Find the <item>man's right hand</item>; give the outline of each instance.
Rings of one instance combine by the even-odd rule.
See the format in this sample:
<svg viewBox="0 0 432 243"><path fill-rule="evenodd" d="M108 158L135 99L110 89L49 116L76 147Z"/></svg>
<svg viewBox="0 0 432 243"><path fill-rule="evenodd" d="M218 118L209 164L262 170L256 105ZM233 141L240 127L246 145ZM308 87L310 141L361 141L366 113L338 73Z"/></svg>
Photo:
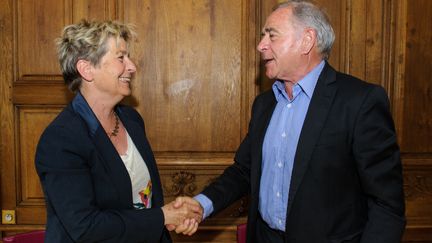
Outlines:
<svg viewBox="0 0 432 243"><path fill-rule="evenodd" d="M194 199L190 197L177 197L176 200L167 205L162 208L165 214L164 208L169 205L171 206L165 209L176 210L186 210L186 214L185 217L181 223L168 223L166 219L165 221L166 226L169 231L175 230L177 234L181 233L185 235L192 235L197 231L199 223L203 220L203 209L199 203L199 202Z"/></svg>

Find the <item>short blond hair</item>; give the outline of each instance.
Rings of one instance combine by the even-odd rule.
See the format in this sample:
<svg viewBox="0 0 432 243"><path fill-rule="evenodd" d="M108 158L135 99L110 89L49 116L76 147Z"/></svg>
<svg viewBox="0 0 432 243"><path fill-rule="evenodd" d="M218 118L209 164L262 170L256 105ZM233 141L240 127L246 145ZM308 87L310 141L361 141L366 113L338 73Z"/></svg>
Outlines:
<svg viewBox="0 0 432 243"><path fill-rule="evenodd" d="M97 66L102 58L107 52L107 40L112 37L116 38L117 40L122 39L128 43L131 40L136 37L136 35L131 25L126 24L116 21L104 21L102 22L82 20L79 23L66 26L63 30L60 38L56 39L58 60L60 64L62 73L65 83L68 87L74 93L80 89L82 81L81 76L78 71L76 65L79 60L85 60L90 61L93 65Z"/></svg>

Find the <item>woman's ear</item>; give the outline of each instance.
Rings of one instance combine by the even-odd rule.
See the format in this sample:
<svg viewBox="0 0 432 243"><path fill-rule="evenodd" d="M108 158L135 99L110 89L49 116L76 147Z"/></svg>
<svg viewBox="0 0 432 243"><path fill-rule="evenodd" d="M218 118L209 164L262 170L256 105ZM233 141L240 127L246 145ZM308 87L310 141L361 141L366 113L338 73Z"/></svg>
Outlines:
<svg viewBox="0 0 432 243"><path fill-rule="evenodd" d="M302 44L302 53L306 55L310 53L313 48L316 44L316 32L314 29L308 28L307 28L304 33Z"/></svg>
<svg viewBox="0 0 432 243"><path fill-rule="evenodd" d="M83 79L84 80L90 82L93 80L92 63L91 65L90 61L79 59L76 65L76 66L79 73Z"/></svg>

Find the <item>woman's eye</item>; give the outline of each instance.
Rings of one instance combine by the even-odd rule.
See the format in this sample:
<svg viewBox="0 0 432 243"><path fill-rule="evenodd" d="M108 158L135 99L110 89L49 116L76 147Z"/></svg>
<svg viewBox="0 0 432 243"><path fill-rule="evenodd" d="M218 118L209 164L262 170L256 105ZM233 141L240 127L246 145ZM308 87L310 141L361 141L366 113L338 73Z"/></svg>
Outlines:
<svg viewBox="0 0 432 243"><path fill-rule="evenodd" d="M122 63L124 59L124 56L119 56L118 58Z"/></svg>

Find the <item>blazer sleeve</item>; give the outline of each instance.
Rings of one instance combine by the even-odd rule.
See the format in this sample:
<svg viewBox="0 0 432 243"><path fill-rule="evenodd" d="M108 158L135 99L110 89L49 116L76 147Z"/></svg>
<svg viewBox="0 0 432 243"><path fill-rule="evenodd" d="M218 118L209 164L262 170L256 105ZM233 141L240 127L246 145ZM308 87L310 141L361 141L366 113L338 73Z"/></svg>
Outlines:
<svg viewBox="0 0 432 243"><path fill-rule="evenodd" d="M384 89L378 86L374 86L364 100L357 117L354 131L353 150L357 163L360 178L364 191L368 197L368 220L362 236L362 243L389 243L400 242L405 226L405 219L404 214L405 210L403 188L402 169L399 148L397 144L397 138L392 118L390 112L388 99Z"/></svg>
<svg viewBox="0 0 432 243"><path fill-rule="evenodd" d="M156 208L141 210L116 208L115 206L103 208L99 207L93 188L93 181L98 179L92 177L92 161L87 161L93 151L87 148L90 144L83 139L85 132L61 126L50 126L43 134L38 145L36 155L36 168L42 183L49 213L49 217L54 217L74 242L97 242L107 240L111 242L141 242L145 240L152 242L158 242L163 234L164 226L164 218L161 208Z"/></svg>
<svg viewBox="0 0 432 243"><path fill-rule="evenodd" d="M249 123L248 132L236 152L233 164L225 169L221 176L218 177L217 180L204 189L202 193L208 197L212 201L214 209L212 215L215 214L250 192L251 186L251 179L253 172L258 173L258 171L252 171L252 148L253 140L256 139L256 130L260 123L259 119L262 118L262 114L265 108L265 102L264 102L263 94L256 98L252 106L251 118Z"/></svg>
<svg viewBox="0 0 432 243"><path fill-rule="evenodd" d="M225 208L243 196L249 191L249 187L250 169L247 160L249 158L242 156L246 153L248 153L249 145L248 147L249 139L247 135L241 144L237 152L234 163L230 166L225 169L222 175L217 178L217 180L204 189L202 193L205 195L212 201L214 210L211 215L213 215Z"/></svg>

